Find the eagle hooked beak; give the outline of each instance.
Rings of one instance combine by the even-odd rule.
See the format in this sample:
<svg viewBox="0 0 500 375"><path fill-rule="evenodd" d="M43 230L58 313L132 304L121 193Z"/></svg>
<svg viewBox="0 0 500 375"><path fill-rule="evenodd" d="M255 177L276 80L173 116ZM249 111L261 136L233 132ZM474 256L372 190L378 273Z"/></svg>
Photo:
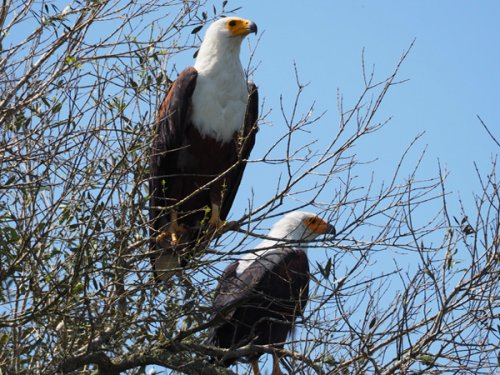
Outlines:
<svg viewBox="0 0 500 375"><path fill-rule="evenodd" d="M248 27L249 33L253 33L257 34L257 30L258 30L256 23L255 23L252 21L250 21L250 23Z"/></svg>
<svg viewBox="0 0 500 375"><path fill-rule="evenodd" d="M334 226L332 224L328 223L327 226L325 234L335 236L336 234L336 230Z"/></svg>

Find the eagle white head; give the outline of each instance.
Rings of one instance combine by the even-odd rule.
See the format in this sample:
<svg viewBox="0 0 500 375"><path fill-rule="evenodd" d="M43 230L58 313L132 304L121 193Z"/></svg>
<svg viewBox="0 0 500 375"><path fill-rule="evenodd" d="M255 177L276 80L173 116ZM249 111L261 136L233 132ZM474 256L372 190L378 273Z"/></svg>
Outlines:
<svg viewBox="0 0 500 375"><path fill-rule="evenodd" d="M250 33L257 32L257 27L254 22L236 17L226 17L216 21L209 26L199 50L194 67L198 73L197 82L192 98L192 121L203 136L208 136L223 142L228 142L243 125L249 93L247 82L239 56L241 44L244 37Z"/></svg>
<svg viewBox="0 0 500 375"><path fill-rule="evenodd" d="M270 237L279 239L283 238L283 242L288 241L310 241L322 234L334 234L335 230L333 226L315 214L302 211L294 211L287 214L280 220L273 225L268 235Z"/></svg>
<svg viewBox="0 0 500 375"><path fill-rule="evenodd" d="M266 260L261 260L262 263L270 267L278 263L279 260L288 250L278 245L293 242L291 246L300 248L306 252L307 247L306 243L313 240L320 235L325 234L335 234L335 230L334 226L312 213L301 211L294 211L287 214L280 220L273 225L268 235L271 239L264 240L255 248L263 250L245 254L240 260L236 270L237 274L241 274L250 264L266 255ZM272 254L271 258L268 254Z"/></svg>
<svg viewBox="0 0 500 375"><path fill-rule="evenodd" d="M194 67L200 72L204 72L212 67L214 62L220 62L224 60L237 60L239 64L239 54L242 41L246 35L253 33L257 33L257 25L252 21L236 17L226 17L218 20L211 24L207 30L204 38L199 50Z"/></svg>

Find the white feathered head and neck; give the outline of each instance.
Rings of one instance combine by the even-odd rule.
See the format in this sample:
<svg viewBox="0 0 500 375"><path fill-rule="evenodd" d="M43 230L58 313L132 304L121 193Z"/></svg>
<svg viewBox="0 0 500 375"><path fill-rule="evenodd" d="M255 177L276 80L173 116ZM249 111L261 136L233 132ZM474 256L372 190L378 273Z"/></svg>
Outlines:
<svg viewBox="0 0 500 375"><path fill-rule="evenodd" d="M208 136L222 142L230 142L235 133L242 128L249 94L246 80L239 56L240 49L243 38L250 33L258 31L255 22L235 17L227 17L218 20L209 26L199 50L194 67L198 73L197 82L192 98L192 121L203 136Z"/></svg>
<svg viewBox="0 0 500 375"><path fill-rule="evenodd" d="M257 33L257 27L255 23L251 21L236 17L226 17L216 21L210 25L206 32L205 36L199 50L194 67L201 73L206 73L215 68L214 64L221 63L225 65L231 62L241 65L239 58L241 44L245 36L251 33Z"/></svg>
<svg viewBox="0 0 500 375"><path fill-rule="evenodd" d="M335 228L330 224L311 212L294 211L289 213L273 225L268 235L271 239L263 240L256 248L261 250L247 254L240 259L236 272L240 274L253 262L266 255L266 260L261 263L270 266L278 263L279 259L287 250L280 246L281 244L285 245L288 243L295 248L299 248L304 251L307 251L307 242L313 240L320 235L325 234L335 234ZM269 257L270 253L274 255Z"/></svg>
<svg viewBox="0 0 500 375"><path fill-rule="evenodd" d="M322 234L334 234L335 230L333 226L316 215L312 213L301 211L294 211L287 214L280 220L273 225L268 235L268 237L279 239L277 240L263 240L258 246L258 248L266 247L274 245L278 243L295 242L306 242L314 240L317 237Z"/></svg>

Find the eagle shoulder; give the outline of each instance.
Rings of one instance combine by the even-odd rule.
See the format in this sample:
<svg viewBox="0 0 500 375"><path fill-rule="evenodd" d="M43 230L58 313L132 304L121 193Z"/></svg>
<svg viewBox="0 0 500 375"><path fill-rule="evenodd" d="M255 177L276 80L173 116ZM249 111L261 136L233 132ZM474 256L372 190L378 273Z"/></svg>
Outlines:
<svg viewBox="0 0 500 375"><path fill-rule="evenodd" d="M188 67L182 71L170 87L165 98L160 106L156 120L156 131L157 135L156 142L156 149L160 152L173 149L180 147L182 140L182 136L189 120L191 109L192 96L196 86L198 74L197 70L193 67Z"/></svg>

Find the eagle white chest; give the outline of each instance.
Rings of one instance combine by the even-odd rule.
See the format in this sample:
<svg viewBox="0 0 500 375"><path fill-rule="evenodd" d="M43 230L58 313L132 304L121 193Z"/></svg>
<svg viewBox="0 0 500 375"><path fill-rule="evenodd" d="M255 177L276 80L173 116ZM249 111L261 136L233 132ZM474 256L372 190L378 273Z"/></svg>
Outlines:
<svg viewBox="0 0 500 375"><path fill-rule="evenodd" d="M248 89L241 66L238 61L236 66L226 66L226 69L213 69L217 70L206 73L199 70L195 88L192 97L192 108L191 119L202 135L211 137L224 142L231 140L234 134L243 127L248 98Z"/></svg>

